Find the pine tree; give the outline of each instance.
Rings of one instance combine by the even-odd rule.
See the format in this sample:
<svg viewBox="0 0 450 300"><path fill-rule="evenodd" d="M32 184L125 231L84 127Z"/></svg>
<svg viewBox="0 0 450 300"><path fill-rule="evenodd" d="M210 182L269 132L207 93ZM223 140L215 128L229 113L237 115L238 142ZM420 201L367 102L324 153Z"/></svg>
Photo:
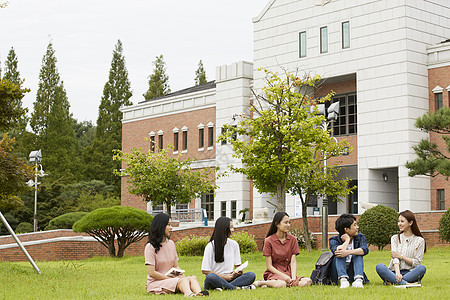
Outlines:
<svg viewBox="0 0 450 300"><path fill-rule="evenodd" d="M207 82L206 75L202 61L203 60L200 60L198 65L198 69L195 72L196 77L195 78L195 86L203 84Z"/></svg>
<svg viewBox="0 0 450 300"><path fill-rule="evenodd" d="M11 47L5 62L5 72L3 78L17 85L21 85L22 80L20 77L20 73L18 70L18 60L17 56L13 47ZM11 128L11 136L15 138L19 137L25 130L28 120L27 116L24 114L20 119L16 127ZM18 107L22 107L22 99L19 99L16 104Z"/></svg>
<svg viewBox="0 0 450 300"><path fill-rule="evenodd" d="M108 81L104 87L103 94L99 108L99 115L97 121L95 136L92 146L88 147L84 153L85 163L86 167L85 172L86 177L90 179L96 179L105 181L108 185L114 185L116 192L119 193L120 189L120 177L114 175L112 170L120 168L120 163L112 160L113 153L112 149L121 149L122 135L122 114L119 110L121 106L128 106L132 104L129 99L132 95L130 82L128 78L128 72L125 65L125 59L123 55L123 49L121 41L119 39L114 49Z"/></svg>
<svg viewBox="0 0 450 300"><path fill-rule="evenodd" d="M168 76L166 73L166 65L163 58L163 55L157 56L155 61L153 62L154 70L153 74L149 76L149 87L147 92L143 95L146 101L155 98L166 95L166 94L170 93L169 80Z"/></svg>
<svg viewBox="0 0 450 300"><path fill-rule="evenodd" d="M69 111L70 107L65 90L56 66L57 61L51 41L43 58L42 66L40 71L38 88L30 123L33 130L37 136L37 146L42 149L43 161L47 172L51 174L51 181L55 181L63 179L69 182L76 180L80 172L79 169L78 144L75 135L72 115Z"/></svg>
<svg viewBox="0 0 450 300"><path fill-rule="evenodd" d="M19 84L21 82L20 75L20 74L18 70L18 60L15 51L13 47L11 47L6 60L5 63L5 68L4 79L6 79L15 84Z"/></svg>

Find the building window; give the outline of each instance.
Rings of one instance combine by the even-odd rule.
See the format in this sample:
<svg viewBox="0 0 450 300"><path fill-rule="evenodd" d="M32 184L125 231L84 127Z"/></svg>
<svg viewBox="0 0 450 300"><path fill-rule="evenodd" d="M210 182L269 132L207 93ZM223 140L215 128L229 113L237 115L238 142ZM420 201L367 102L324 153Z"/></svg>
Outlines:
<svg viewBox="0 0 450 300"><path fill-rule="evenodd" d="M321 27L320 30L320 53L327 53L328 51L328 40L327 31L327 27Z"/></svg>
<svg viewBox="0 0 450 300"><path fill-rule="evenodd" d="M204 148L204 128L200 128L199 131L199 148Z"/></svg>
<svg viewBox="0 0 450 300"><path fill-rule="evenodd" d="M348 200L348 213L353 214L358 214L358 192L357 188L355 188L348 196L347 198ZM349 182L349 188L352 188L356 186L357 187L357 180L353 180Z"/></svg>
<svg viewBox="0 0 450 300"><path fill-rule="evenodd" d="M214 145L214 127L208 127L208 147L213 147Z"/></svg>
<svg viewBox="0 0 450 300"><path fill-rule="evenodd" d="M349 23L348 21L342 23L342 47L343 49L348 48L350 48L350 30Z"/></svg>
<svg viewBox="0 0 450 300"><path fill-rule="evenodd" d="M174 132L174 152L177 152L179 148L179 132Z"/></svg>
<svg viewBox="0 0 450 300"><path fill-rule="evenodd" d="M188 205L189 204L176 204L176 211L185 211L189 208Z"/></svg>
<svg viewBox="0 0 450 300"><path fill-rule="evenodd" d="M438 209L441 210L445 210L445 190L443 189L438 189L437 191L437 195Z"/></svg>
<svg viewBox="0 0 450 300"><path fill-rule="evenodd" d="M222 201L221 204L221 217L226 217L226 201Z"/></svg>
<svg viewBox="0 0 450 300"><path fill-rule="evenodd" d="M225 128L222 127L221 130L221 135L224 135L226 131ZM226 140L222 140L221 143L221 145L223 145L227 144L227 141Z"/></svg>
<svg viewBox="0 0 450 300"><path fill-rule="evenodd" d="M155 135L151 135L153 136L150 136L150 146L151 152L155 152L156 145L154 144L156 143L155 140Z"/></svg>
<svg viewBox="0 0 450 300"><path fill-rule="evenodd" d="M299 58L306 57L306 32L300 32L299 35Z"/></svg>
<svg viewBox="0 0 450 300"><path fill-rule="evenodd" d="M236 201L231 201L231 219L236 219L237 215L237 205Z"/></svg>
<svg viewBox="0 0 450 300"><path fill-rule="evenodd" d="M333 122L333 133L335 136L344 135L353 135L357 133L357 101L356 92L351 94L343 95L336 96L332 98L332 101L328 102L326 106L328 108L331 103L339 102L339 113L338 120Z"/></svg>
<svg viewBox="0 0 450 300"><path fill-rule="evenodd" d="M163 204L159 204L157 205L153 205L152 207L152 211L158 211L162 212L164 209L164 208Z"/></svg>
<svg viewBox="0 0 450 300"><path fill-rule="evenodd" d="M187 137L188 139L187 135L187 131L183 131L183 150L187 150Z"/></svg>
<svg viewBox="0 0 450 300"><path fill-rule="evenodd" d="M160 131L158 133L158 141L159 149L163 149L164 145L163 138L163 133L164 132Z"/></svg>
<svg viewBox="0 0 450 300"><path fill-rule="evenodd" d="M209 220L213 220L214 218L214 191L212 190L207 194L202 194L201 199L201 208L205 209L207 214L207 219Z"/></svg>
<svg viewBox="0 0 450 300"><path fill-rule="evenodd" d="M443 100L442 95L444 94L440 93L436 93L435 95L436 109L437 110L438 110L443 107Z"/></svg>

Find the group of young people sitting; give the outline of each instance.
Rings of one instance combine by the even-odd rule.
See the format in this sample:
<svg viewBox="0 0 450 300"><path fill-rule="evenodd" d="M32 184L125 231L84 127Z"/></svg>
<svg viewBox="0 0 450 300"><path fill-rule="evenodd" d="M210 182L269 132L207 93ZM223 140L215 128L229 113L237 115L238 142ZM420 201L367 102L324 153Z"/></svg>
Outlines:
<svg viewBox="0 0 450 300"><path fill-rule="evenodd" d="M240 250L238 243L229 238L234 230L232 220L226 217L221 217L216 220L213 233L205 249L201 269L205 276L204 290L201 289L198 279L195 275L188 276L178 273L167 273L173 268L179 269L178 260L175 244L169 238L172 228L170 216L162 213L155 216L151 225L149 233L149 241L145 248L145 262L148 271L147 282L147 292L157 294L166 294L180 292L189 297L210 295L208 290L239 289L251 289L269 287L276 288L297 286L302 287L312 285L312 279L305 277L297 276L297 263L296 256L300 253L297 238L290 234L290 219L288 214L284 212L277 212L274 217L264 242L262 254L265 258L267 270L263 273L263 279L255 281L256 275L252 272L245 272L238 268L241 264ZM407 285L421 280L425 274L426 269L421 263L426 247L425 242L419 229L414 215L411 211L407 210L399 213L398 222L400 233L391 237L391 259L389 267L381 263L376 266L376 271L385 284ZM334 254L330 272L332 283L339 284L341 288L347 288L351 285L356 288L363 288L363 284L369 281L364 272L364 265L363 256L367 255L369 251L365 236L359 232L359 228L356 222L356 217L350 214L343 214L336 221L336 229L340 234L329 239L330 250Z"/></svg>

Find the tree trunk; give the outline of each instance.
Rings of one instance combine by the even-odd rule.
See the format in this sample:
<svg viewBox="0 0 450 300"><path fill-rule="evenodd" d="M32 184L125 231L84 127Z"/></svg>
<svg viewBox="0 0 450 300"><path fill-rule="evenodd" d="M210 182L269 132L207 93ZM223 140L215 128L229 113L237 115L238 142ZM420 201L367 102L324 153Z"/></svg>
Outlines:
<svg viewBox="0 0 450 300"><path fill-rule="evenodd" d="M170 218L171 216L171 207L168 202L165 202L166 206L166 210L168 215L169 215Z"/></svg>
<svg viewBox="0 0 450 300"><path fill-rule="evenodd" d="M277 200L277 210L280 212L284 212L285 210L285 205L286 187L286 183L285 181L282 183L278 183L277 186L277 190L276 194Z"/></svg>
<svg viewBox="0 0 450 300"><path fill-rule="evenodd" d="M113 235L108 241L108 249L110 257L116 257L114 241L115 241L115 235Z"/></svg>
<svg viewBox="0 0 450 300"><path fill-rule="evenodd" d="M304 200L302 196L300 196L302 204L302 216L304 231L305 244L308 251L309 252L313 251L312 250L312 248L310 238L310 234L307 217L307 205L309 197L309 195L306 195L306 199Z"/></svg>

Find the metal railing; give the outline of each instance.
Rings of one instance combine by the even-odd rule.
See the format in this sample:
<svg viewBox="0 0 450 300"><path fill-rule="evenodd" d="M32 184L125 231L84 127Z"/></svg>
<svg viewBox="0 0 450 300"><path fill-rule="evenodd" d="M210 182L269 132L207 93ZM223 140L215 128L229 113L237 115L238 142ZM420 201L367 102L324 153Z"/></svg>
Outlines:
<svg viewBox="0 0 450 300"><path fill-rule="evenodd" d="M171 217L173 221L186 222L203 222L204 218L204 209L200 208L196 209L175 209L171 210ZM159 213L167 213L167 211L165 210L153 210L151 211L146 211L149 213L154 216L155 215Z"/></svg>

